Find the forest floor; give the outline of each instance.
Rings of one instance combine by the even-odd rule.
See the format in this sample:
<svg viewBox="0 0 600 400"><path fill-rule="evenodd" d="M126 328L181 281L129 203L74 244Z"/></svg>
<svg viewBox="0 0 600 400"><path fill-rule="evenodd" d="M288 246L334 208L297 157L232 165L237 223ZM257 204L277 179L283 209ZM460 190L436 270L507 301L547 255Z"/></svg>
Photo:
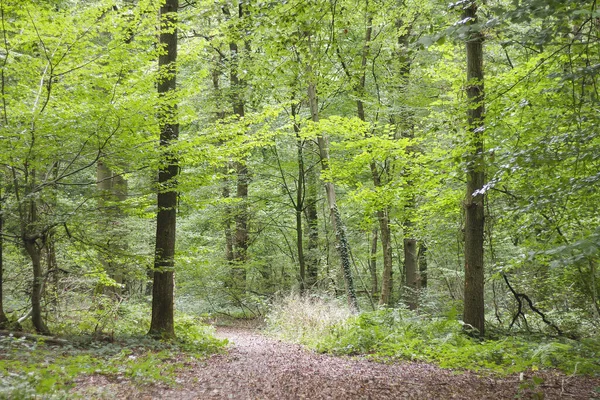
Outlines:
<svg viewBox="0 0 600 400"><path fill-rule="evenodd" d="M72 392L89 398L186 400L199 399L507 399L522 398L545 399L600 399L600 378L564 375L556 372L548 371L501 377L444 369L425 363L406 362L387 364L379 363L360 358L339 357L317 354L298 345L286 343L267 337L251 328L217 328L217 337L229 339L230 346L227 352L188 365L177 376L177 387L155 385L135 386L126 381L115 382L103 376L91 376L79 382Z"/></svg>

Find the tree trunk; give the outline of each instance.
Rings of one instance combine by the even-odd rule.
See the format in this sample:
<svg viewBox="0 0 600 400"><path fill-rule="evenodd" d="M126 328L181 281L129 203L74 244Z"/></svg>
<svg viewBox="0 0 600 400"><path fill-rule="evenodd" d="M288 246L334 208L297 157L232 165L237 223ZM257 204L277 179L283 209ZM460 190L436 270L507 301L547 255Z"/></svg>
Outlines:
<svg viewBox="0 0 600 400"><path fill-rule="evenodd" d="M103 160L99 159L97 163L96 173L97 183L97 188L99 192L98 201L98 209L102 215L98 228L100 233L108 234L105 244L106 244L105 253L100 253L100 261L104 269L110 277L117 281L117 274L109 260L107 254L110 254L111 240L113 240L113 233L106 230L113 225L115 216L111 207L107 207L106 203L114 200L113 174L109 167L105 164ZM106 295L115 294L120 294L118 288L112 286L100 288Z"/></svg>
<svg viewBox="0 0 600 400"><path fill-rule="evenodd" d="M126 201L128 194L128 181L120 175L113 175L112 180L112 194L117 201L122 202ZM119 286L115 287L115 294L119 296L122 294L122 288L125 281L125 265L118 263L113 266L113 275L112 277ZM126 239L112 244L121 251L127 251L129 243ZM117 207L115 217L117 222L119 221L124 217L121 208ZM120 235L119 231L116 235Z"/></svg>
<svg viewBox="0 0 600 400"><path fill-rule="evenodd" d="M42 270L41 257L41 251L36 242L36 239L25 237L23 239L25 248L32 262L33 272L33 282L31 298L32 312L31 316L34 327L39 334L47 335L51 334L43 319L42 314L41 300L42 298L42 290L44 278Z"/></svg>
<svg viewBox="0 0 600 400"><path fill-rule="evenodd" d="M467 64L467 94L468 144L469 152L466 159L466 175L467 181L466 196L464 204L465 214L465 273L464 296L464 322L477 329L480 336L484 335L484 202L483 186L485 182L483 153L484 149L483 131L484 123L483 34L479 31L474 31L466 42ZM463 18L468 20L467 24L473 26L477 21L477 3L472 3L465 10Z"/></svg>
<svg viewBox="0 0 600 400"><path fill-rule="evenodd" d="M225 241L225 257L228 264L231 265L233 264L234 256L234 243L232 227L232 210L230 205L226 202L224 213L224 221L223 221ZM227 177L227 171L222 183L222 197L225 199L231 198L230 197L229 181Z"/></svg>
<svg viewBox="0 0 600 400"><path fill-rule="evenodd" d="M307 223L307 234L308 238L307 245L307 249L305 257L306 261L306 287L313 288L317 285L318 279L319 251L319 236L317 204L317 189L318 183L317 170L305 171L307 175L307 179L305 187L306 194L305 207L304 211Z"/></svg>
<svg viewBox="0 0 600 400"><path fill-rule="evenodd" d="M422 242L419 247L418 256L419 273L420 283L420 288L424 289L427 288L428 281L427 260L427 246Z"/></svg>
<svg viewBox="0 0 600 400"><path fill-rule="evenodd" d="M325 186L328 205L331 215L333 227L335 231L337 249L341 260L348 303L352 311L358 312L359 308L352 275L349 245L346 236L345 228L338 209L336 200L335 187L332 182L325 182ZM326 172L329 168L329 149L328 138L322 134L317 137L322 170ZM308 97L310 106L312 122L319 123L319 117L315 83L310 82L308 88Z"/></svg>
<svg viewBox="0 0 600 400"><path fill-rule="evenodd" d="M389 226L389 221L388 212L385 208L384 210L378 210L377 213L381 234L381 241L383 253L383 266L381 290L381 295L379 303L381 305L388 306L391 304L393 292L393 262L392 245L391 232Z"/></svg>
<svg viewBox="0 0 600 400"><path fill-rule="evenodd" d="M404 263L406 278L407 296L406 296L409 309L414 310L418 309L418 301L419 279L417 271L418 266L417 259L417 251L416 240L411 238L405 238L403 242L404 246Z"/></svg>
<svg viewBox="0 0 600 400"><path fill-rule="evenodd" d="M6 328L8 324L8 319L5 314L3 306L3 248L4 240L3 242L4 226L4 218L3 209L4 201L0 191L0 329Z"/></svg>
<svg viewBox="0 0 600 400"><path fill-rule="evenodd" d="M381 295L379 305L390 305L393 289L392 269L393 265L391 239L391 234L389 226L389 206L381 205L377 211L377 215L381 234L381 239L383 254L383 271ZM366 69L367 61L370 50L370 45L372 34L372 17L368 17L365 33L365 39L361 59L361 68L358 82L354 89L357 95L357 115L361 121L366 121L366 117L363 98L366 93ZM374 187L378 188L382 186L381 177L376 164L375 160L371 160L370 165ZM346 73L350 76L350 71L346 69Z"/></svg>
<svg viewBox="0 0 600 400"><path fill-rule="evenodd" d="M160 147L165 150L166 158L164 165L159 170L159 184L157 222L152 298L152 317L149 335L164 338L171 338L175 337L174 326L174 264L176 229L176 212L178 196L175 186L179 168L177 157L170 149L179 136L179 125L176 121L177 117L177 108L169 97L176 89L177 33L176 25L177 21L178 0L167 0L160 10L161 29L159 41L164 50L159 57L158 67L161 74L158 84L159 97L167 102L163 107L159 116L160 130Z"/></svg>
<svg viewBox="0 0 600 400"><path fill-rule="evenodd" d="M246 291L246 272L247 252L249 243L248 226L248 202L247 204L249 181L247 163L245 159L233 162L237 177L236 192L236 197L239 201L234 218L235 224L234 247L234 262L235 266L232 271L234 283L234 287L242 291ZM241 120L245 115L245 103L242 93L244 82L240 79L238 74L239 62L239 50L236 41L229 44L231 62L230 65L230 82L232 90L232 98L233 112ZM243 16L243 7L240 3L238 16L239 15L240 20Z"/></svg>
<svg viewBox="0 0 600 400"><path fill-rule="evenodd" d="M223 224L225 243L225 258L230 267L234 259L233 247L234 243L232 229L232 211L231 206L225 202ZM222 63L222 58L220 54L216 60L214 69L212 72L212 80L215 93L215 105L216 109L215 113L215 117L217 121L224 119L226 114L224 108L220 84L220 79ZM229 199L230 197L229 179L228 178L229 172L233 167L229 161L222 169L223 176L222 183L222 189L221 191L223 199Z"/></svg>
<svg viewBox="0 0 600 400"><path fill-rule="evenodd" d="M304 206L304 202L305 184L304 179L305 175L303 151L303 141L299 136L299 126L294 122L294 128L297 138L296 142L297 150L298 174L295 206L296 222L296 242L300 276L300 289L301 293L304 293L307 287L306 265L305 261L303 239L303 233L302 214ZM295 109L292 105L292 115L295 116Z"/></svg>
<svg viewBox="0 0 600 400"><path fill-rule="evenodd" d="M371 293L373 299L377 299L378 293L377 265L377 259L378 231L376 227L372 232L369 265L369 269L371 277Z"/></svg>

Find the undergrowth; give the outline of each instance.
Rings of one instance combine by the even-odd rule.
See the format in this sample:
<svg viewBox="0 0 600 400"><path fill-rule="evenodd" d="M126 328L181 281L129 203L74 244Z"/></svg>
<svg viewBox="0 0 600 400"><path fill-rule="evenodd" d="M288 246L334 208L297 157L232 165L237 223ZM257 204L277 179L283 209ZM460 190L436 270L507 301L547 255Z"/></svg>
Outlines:
<svg viewBox="0 0 600 400"><path fill-rule="evenodd" d="M466 334L454 311L443 317L437 318L419 316L408 310L400 309L384 309L355 316L346 316L335 309L336 303L292 298L275 307L267 320L269 331L280 337L306 345L320 352L342 355L363 355L380 360L390 360L399 359L434 363L444 368L464 369L482 372L491 372L502 375L540 369L555 368L567 373L598 375L600 371L600 338L587 338L576 341L565 338L551 338L546 336L516 335L501 335L494 339L482 340L474 339Z"/></svg>
<svg viewBox="0 0 600 400"><path fill-rule="evenodd" d="M333 326L341 323L350 318L351 314L338 300L324 297L311 297L289 296L274 304L266 317L267 331L286 340L307 345L314 348L318 345L323 336L329 334Z"/></svg>
<svg viewBox="0 0 600 400"><path fill-rule="evenodd" d="M81 320L74 326L65 327L67 345L59 346L47 345L41 340L36 342L22 338L0 337L0 399L67 399L76 398L77 394L71 390L77 383L91 376L102 375L112 382L126 381L134 385L157 384L176 385L175 375L191 362L223 349L226 342L215 338L213 328L202 323L197 318L177 312L175 320L176 341L158 341L145 336L149 326L149 310L146 304L122 304L114 316L113 332L99 334L95 332L87 333L79 331Z"/></svg>

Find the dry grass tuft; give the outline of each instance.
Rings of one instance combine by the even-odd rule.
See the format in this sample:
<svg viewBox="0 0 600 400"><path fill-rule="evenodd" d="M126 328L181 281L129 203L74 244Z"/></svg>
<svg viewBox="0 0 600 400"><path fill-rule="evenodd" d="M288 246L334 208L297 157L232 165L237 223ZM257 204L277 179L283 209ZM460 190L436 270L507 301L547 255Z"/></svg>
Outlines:
<svg viewBox="0 0 600 400"><path fill-rule="evenodd" d="M352 314L344 303L336 299L313 296L305 296L291 295L276 301L267 317L267 331L282 339L308 345L314 345L324 336L329 333L330 329L336 324L347 320Z"/></svg>

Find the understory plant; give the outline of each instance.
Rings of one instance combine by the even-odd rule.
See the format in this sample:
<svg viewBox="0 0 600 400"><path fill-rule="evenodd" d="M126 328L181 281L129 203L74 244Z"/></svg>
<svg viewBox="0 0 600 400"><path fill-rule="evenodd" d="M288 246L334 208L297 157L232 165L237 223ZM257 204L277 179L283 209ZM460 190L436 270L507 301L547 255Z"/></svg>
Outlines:
<svg viewBox="0 0 600 400"><path fill-rule="evenodd" d="M554 368L566 373L600 375L600 341L596 336L575 340L562 337L536 336L524 334L503 335L483 340L469 336L455 310L442 317L423 316L406 309L385 309L353 315L345 314L337 310L330 315L325 316L327 308L320 302L316 308L313 300L292 299L280 304L269 317L269 330L283 338L303 344L320 352L341 355L364 355L379 360L405 360L431 362L445 368L463 369L484 372L491 372L503 375L531 370ZM329 309L334 309L336 303L328 302ZM286 307L293 309L286 313Z"/></svg>
<svg viewBox="0 0 600 400"><path fill-rule="evenodd" d="M157 341L146 336L149 324L149 306L143 303L123 303L115 307L111 332L78 331L85 323L73 320L71 326L65 326L64 344L58 347L52 343L45 344L43 339L34 340L9 336L0 337L0 399L39 399L86 398L87 394L76 391L77 383L99 376L105 377L109 381L124 381L133 385L160 384L172 386L176 385L175 377L184 365L223 350L227 341L214 338L214 328L203 323L196 317L181 313L176 314L175 323L176 341Z"/></svg>

